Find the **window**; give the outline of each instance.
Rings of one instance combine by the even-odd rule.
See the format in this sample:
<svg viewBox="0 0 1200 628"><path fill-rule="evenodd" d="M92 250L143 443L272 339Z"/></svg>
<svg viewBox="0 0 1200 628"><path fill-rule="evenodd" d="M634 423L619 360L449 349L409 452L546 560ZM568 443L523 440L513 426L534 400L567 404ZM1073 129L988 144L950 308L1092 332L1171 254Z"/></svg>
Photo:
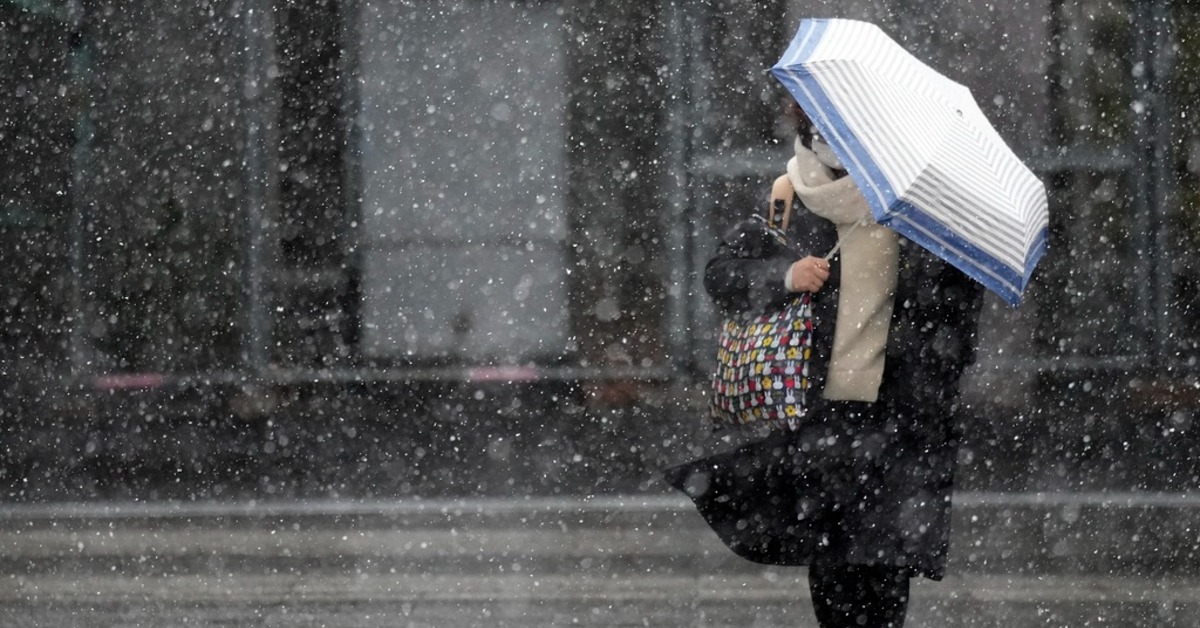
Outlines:
<svg viewBox="0 0 1200 628"><path fill-rule="evenodd" d="M443 360L477 362L556 358L566 350L567 337L565 241L566 237L566 81L563 45L564 21L550 4L465 3L448 1L431 4L363 3L360 21L360 132L362 203L362 351L366 356L414 361Z"/></svg>

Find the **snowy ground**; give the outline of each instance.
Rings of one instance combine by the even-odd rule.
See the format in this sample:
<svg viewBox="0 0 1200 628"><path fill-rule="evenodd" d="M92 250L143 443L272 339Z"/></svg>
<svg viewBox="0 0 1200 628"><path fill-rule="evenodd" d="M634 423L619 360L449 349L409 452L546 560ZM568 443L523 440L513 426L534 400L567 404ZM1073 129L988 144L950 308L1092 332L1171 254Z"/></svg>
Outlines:
<svg viewBox="0 0 1200 628"><path fill-rule="evenodd" d="M768 569L738 559L722 547L686 503L676 498L654 496L584 500L546 498L413 501L325 501L254 503L66 504L6 507L0 538L0 626L414 626L448 628L475 626L794 626L814 627L802 569ZM940 582L916 582L909 627L1179 627L1200 625L1200 579L1180 544L1144 533L1126 539L1126 530L1151 530L1157 521L1183 522L1199 505L1182 496L1128 496L960 494L950 578Z"/></svg>

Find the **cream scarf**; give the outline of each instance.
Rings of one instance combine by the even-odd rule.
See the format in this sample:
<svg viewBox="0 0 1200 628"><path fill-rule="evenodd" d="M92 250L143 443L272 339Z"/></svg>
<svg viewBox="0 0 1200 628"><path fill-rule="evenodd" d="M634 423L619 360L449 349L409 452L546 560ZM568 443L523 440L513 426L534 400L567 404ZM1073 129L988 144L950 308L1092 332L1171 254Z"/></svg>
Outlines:
<svg viewBox="0 0 1200 628"><path fill-rule="evenodd" d="M829 371L823 395L826 399L871 402L877 401L884 368L885 352L897 281L898 253L898 237L895 232L875 222L864 198L850 177L834 179L833 172L797 139L795 145L795 157L787 164L787 172L796 194L808 209L836 225L840 242L841 268L840 294Z"/></svg>

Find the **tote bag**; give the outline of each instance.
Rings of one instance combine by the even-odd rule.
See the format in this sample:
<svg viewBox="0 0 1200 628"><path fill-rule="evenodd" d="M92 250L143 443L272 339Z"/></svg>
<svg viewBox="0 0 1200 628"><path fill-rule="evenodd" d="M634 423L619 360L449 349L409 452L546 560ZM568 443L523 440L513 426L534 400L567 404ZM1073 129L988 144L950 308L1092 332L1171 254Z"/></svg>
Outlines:
<svg viewBox="0 0 1200 628"><path fill-rule="evenodd" d="M794 299L781 310L755 317L735 316L724 320L718 342L717 365L712 379L711 416L718 427L746 427L761 423L773 428L797 429L807 409L807 394L810 384L809 369L813 340L811 297L806 292Z"/></svg>
<svg viewBox="0 0 1200 628"><path fill-rule="evenodd" d="M765 425L772 428L797 429L808 408L807 395L810 386L809 365L813 348L814 327L810 292L797 294L783 309L759 315L741 314L731 315L723 321L718 339L717 364L711 382L710 416L717 428L737 428ZM790 183L782 176L773 189L767 224L775 238L787 242L784 230L789 222L793 195Z"/></svg>

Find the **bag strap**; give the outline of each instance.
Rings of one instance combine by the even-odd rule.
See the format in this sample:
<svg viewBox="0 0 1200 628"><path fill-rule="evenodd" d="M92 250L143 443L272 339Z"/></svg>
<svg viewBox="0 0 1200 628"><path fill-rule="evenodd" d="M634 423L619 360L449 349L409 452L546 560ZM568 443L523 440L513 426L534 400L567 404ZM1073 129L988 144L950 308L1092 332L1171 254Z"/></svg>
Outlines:
<svg viewBox="0 0 1200 628"><path fill-rule="evenodd" d="M784 174L776 179L772 185L771 198L768 210L768 224L776 226L776 214L779 213L780 228L786 232L789 225L794 201L795 192L788 175Z"/></svg>
<svg viewBox="0 0 1200 628"><path fill-rule="evenodd" d="M776 214L781 213L781 228L785 233L789 224L794 203L795 193L789 177L785 174L777 178L773 183L770 203L768 213L768 224L776 227ZM845 233L841 235L833 248L822 258L828 261L838 252L851 233L859 227L868 222L868 215L861 218L850 227Z"/></svg>

